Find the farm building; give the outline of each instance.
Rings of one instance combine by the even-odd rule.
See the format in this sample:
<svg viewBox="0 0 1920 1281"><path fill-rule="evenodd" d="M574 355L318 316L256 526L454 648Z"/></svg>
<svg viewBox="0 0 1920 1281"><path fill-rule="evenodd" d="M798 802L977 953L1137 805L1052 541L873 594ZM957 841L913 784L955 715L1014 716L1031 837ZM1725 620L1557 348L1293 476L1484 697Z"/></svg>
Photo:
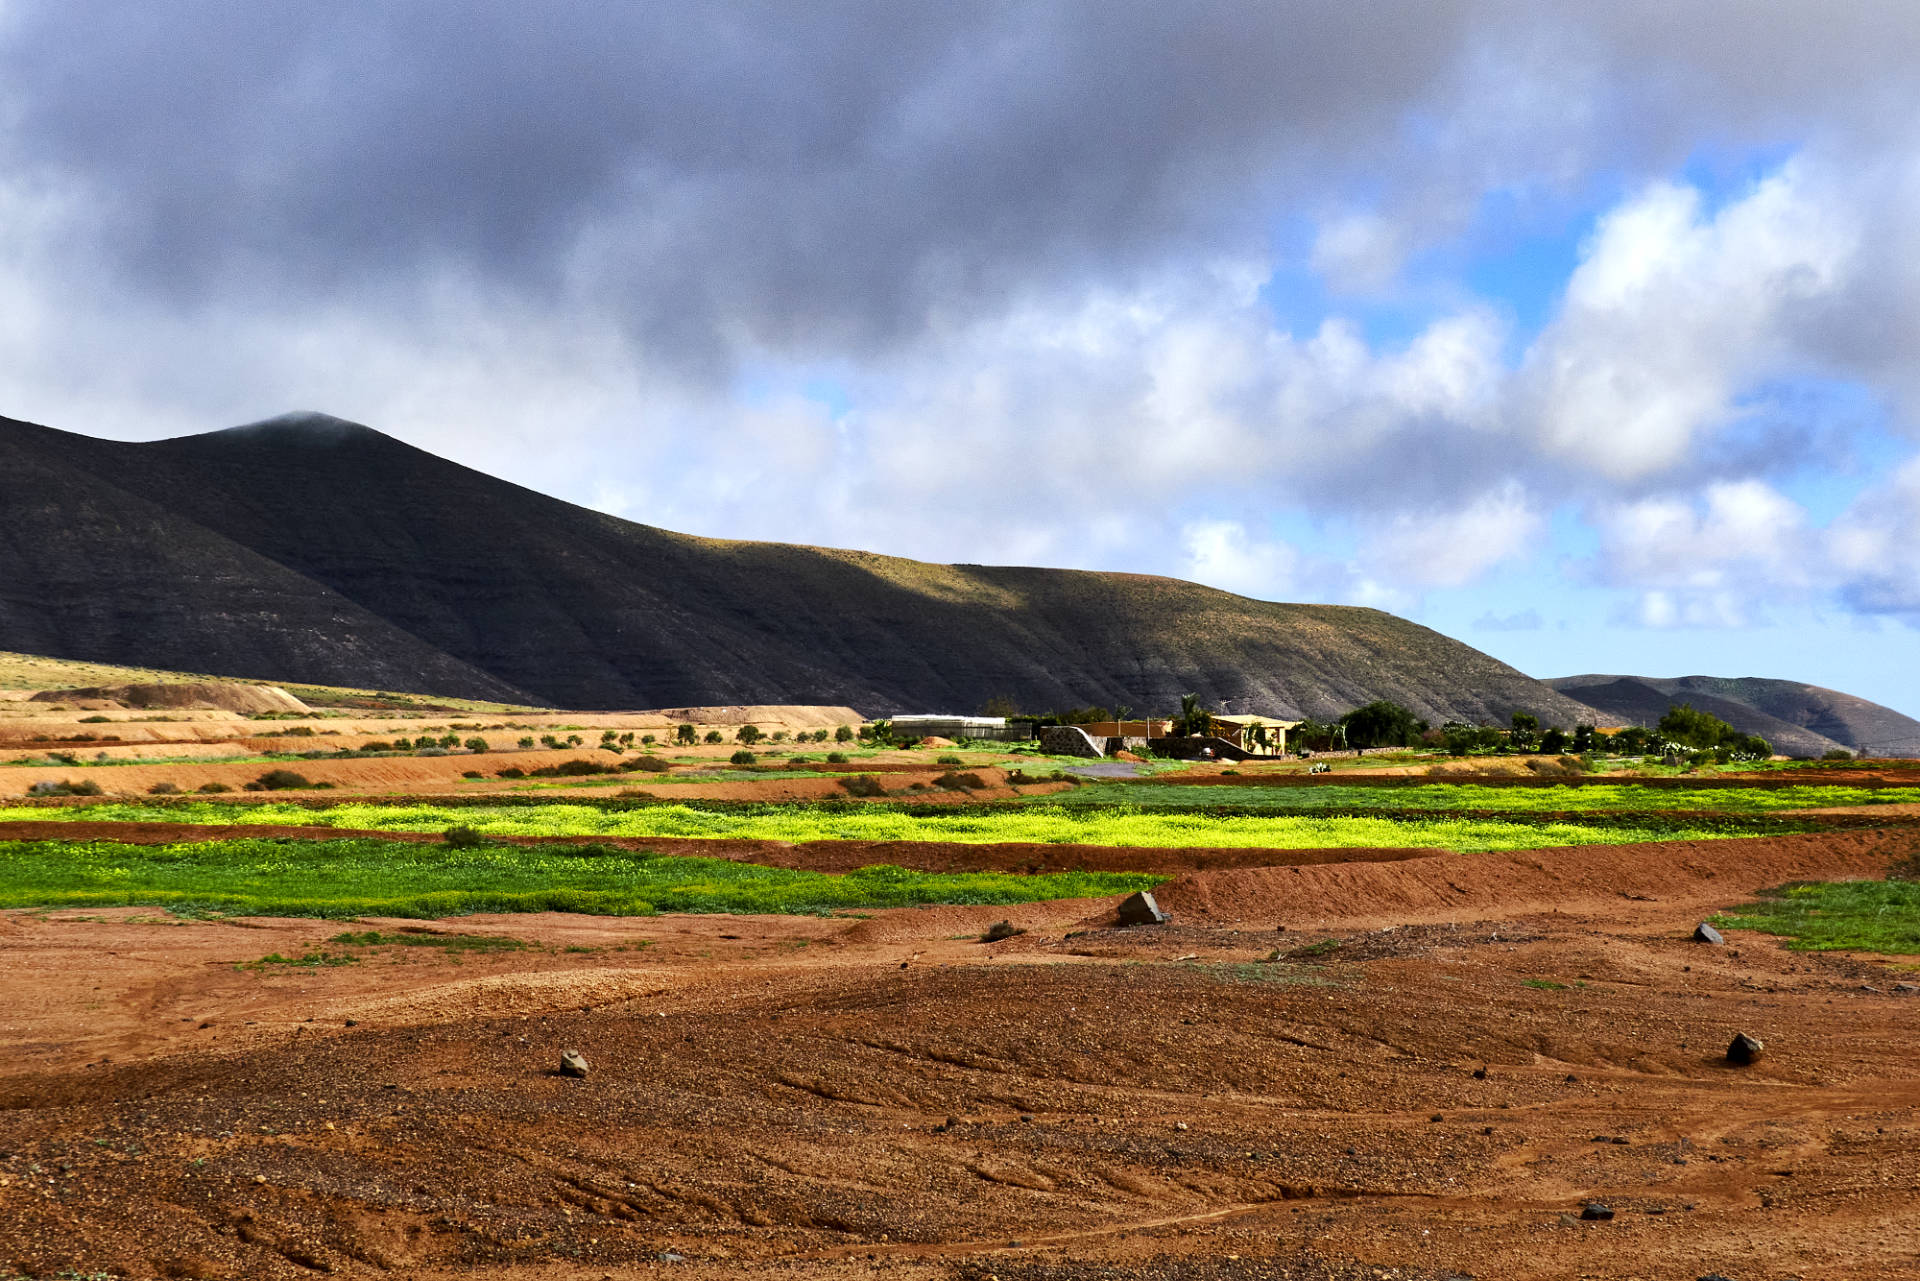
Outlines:
<svg viewBox="0 0 1920 1281"><path fill-rule="evenodd" d="M1216 716L1212 718L1215 734L1250 752L1265 752L1278 755L1286 752L1287 733L1301 723L1297 720L1289 721L1251 715L1240 715L1230 717Z"/></svg>

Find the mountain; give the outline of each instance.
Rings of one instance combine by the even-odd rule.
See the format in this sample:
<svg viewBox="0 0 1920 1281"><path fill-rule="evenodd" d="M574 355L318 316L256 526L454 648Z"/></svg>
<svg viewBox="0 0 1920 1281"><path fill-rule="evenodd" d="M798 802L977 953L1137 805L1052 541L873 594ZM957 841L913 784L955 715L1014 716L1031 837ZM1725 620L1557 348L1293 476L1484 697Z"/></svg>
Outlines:
<svg viewBox="0 0 1920 1281"><path fill-rule="evenodd" d="M1518 709L1562 725L1595 718L1592 710L1463 643L1376 609L1267 603L1172 579L1129 574L924 563L854 551L691 537L605 516L454 464L355 423L298 413L237 429L148 443L110 442L0 418L0 648L241 676L383 688L587 708L782 702L849 704L871 714L924 710L973 711L995 695L1034 709L1100 703L1163 710L1191 691L1212 705L1282 716L1331 716L1378 697L1403 703L1430 720L1505 720Z"/></svg>
<svg viewBox="0 0 1920 1281"><path fill-rule="evenodd" d="M1783 754L1814 757L1836 748L1875 757L1920 757L1920 722L1870 701L1822 687L1777 679L1692 676L1678 678L1584 675L1550 679L1545 682L1565 695L1605 712L1608 723L1653 726L1672 704L1683 702L1714 715L1744 732L1760 734Z"/></svg>

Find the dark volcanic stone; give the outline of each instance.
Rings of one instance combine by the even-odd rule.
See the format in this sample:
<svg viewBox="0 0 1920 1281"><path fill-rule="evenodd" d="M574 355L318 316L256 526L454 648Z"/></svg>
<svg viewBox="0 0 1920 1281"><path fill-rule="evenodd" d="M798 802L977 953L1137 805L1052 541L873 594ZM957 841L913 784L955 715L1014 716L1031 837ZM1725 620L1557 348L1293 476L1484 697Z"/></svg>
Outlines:
<svg viewBox="0 0 1920 1281"><path fill-rule="evenodd" d="M1728 1062L1738 1065L1748 1065L1757 1061L1764 1052L1764 1043L1744 1032L1738 1032L1730 1044L1725 1057Z"/></svg>
<svg viewBox="0 0 1920 1281"><path fill-rule="evenodd" d="M1597 1203L1588 1203L1582 1208L1580 1219L1590 1221L1609 1221L1615 1217L1614 1211L1607 1206Z"/></svg>
<svg viewBox="0 0 1920 1281"><path fill-rule="evenodd" d="M1711 944L1724 944L1725 940L1721 933L1708 923L1702 922L1697 925L1692 937L1693 941Z"/></svg>
<svg viewBox="0 0 1920 1281"><path fill-rule="evenodd" d="M1118 909L1118 920L1121 925L1126 926L1167 924L1171 917L1161 909L1150 892L1140 891L1123 900Z"/></svg>

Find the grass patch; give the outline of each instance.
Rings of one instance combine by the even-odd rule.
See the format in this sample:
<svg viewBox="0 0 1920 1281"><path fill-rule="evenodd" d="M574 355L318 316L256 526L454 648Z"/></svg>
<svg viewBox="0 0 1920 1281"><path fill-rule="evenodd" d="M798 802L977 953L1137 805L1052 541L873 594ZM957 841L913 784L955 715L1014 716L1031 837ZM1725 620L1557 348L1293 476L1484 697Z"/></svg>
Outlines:
<svg viewBox="0 0 1920 1281"><path fill-rule="evenodd" d="M1529 978L1522 981L1523 986L1537 990L1546 991L1567 991L1569 985L1552 980L1536 978Z"/></svg>
<svg viewBox="0 0 1920 1281"><path fill-rule="evenodd" d="M1920 955L1920 881L1872 881L1795 883L1768 892L1763 900L1737 907L1713 919L1719 929L1751 930L1787 938L1789 949L1805 951L1854 950L1885 954Z"/></svg>
<svg viewBox="0 0 1920 1281"><path fill-rule="evenodd" d="M773 868L715 859L674 857L595 846L479 847L360 838L325 841L242 839L175 845L130 845L113 842L0 842L0 907L161 906L181 915L270 915L348 919L365 915L429 919L481 912L559 911L617 915L648 915L658 912L809 913L941 903L996 905L1127 893L1153 886L1163 877L1116 873L926 873L881 865L841 875ZM445 946L392 934L382 944ZM488 939L477 950L503 945Z"/></svg>
<svg viewBox="0 0 1920 1281"><path fill-rule="evenodd" d="M713 802L545 802L464 804L335 804L185 802L173 804L120 803L63 809L24 807L0 809L0 818L327 826L372 831L436 832L461 823L489 836L562 836L652 838L724 837L802 842L829 839L978 843L1062 843L1155 848L1308 848L1417 847L1468 852L1770 834L1801 829L1755 816L1711 820L1650 815L1568 820L1545 814L1501 817L1407 814L1290 815L1195 807L1191 795L1185 811L1109 803L1105 806L998 804L921 807L840 802L774 805Z"/></svg>
<svg viewBox="0 0 1920 1281"><path fill-rule="evenodd" d="M341 966L355 963L359 958L349 954L337 954L321 950L306 953L301 956L290 958L276 952L253 961L240 963L234 968L255 971L278 967L311 968Z"/></svg>

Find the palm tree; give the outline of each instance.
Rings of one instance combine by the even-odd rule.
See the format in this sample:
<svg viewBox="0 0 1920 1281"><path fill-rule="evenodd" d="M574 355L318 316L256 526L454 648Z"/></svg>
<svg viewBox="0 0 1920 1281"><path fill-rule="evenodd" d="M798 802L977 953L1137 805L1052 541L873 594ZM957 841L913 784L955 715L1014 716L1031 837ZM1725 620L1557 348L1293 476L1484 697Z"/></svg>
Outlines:
<svg viewBox="0 0 1920 1281"><path fill-rule="evenodd" d="M1175 736L1203 735L1212 732L1212 717L1209 711L1202 706L1196 694L1186 694L1181 697L1181 711L1174 721L1173 730Z"/></svg>

